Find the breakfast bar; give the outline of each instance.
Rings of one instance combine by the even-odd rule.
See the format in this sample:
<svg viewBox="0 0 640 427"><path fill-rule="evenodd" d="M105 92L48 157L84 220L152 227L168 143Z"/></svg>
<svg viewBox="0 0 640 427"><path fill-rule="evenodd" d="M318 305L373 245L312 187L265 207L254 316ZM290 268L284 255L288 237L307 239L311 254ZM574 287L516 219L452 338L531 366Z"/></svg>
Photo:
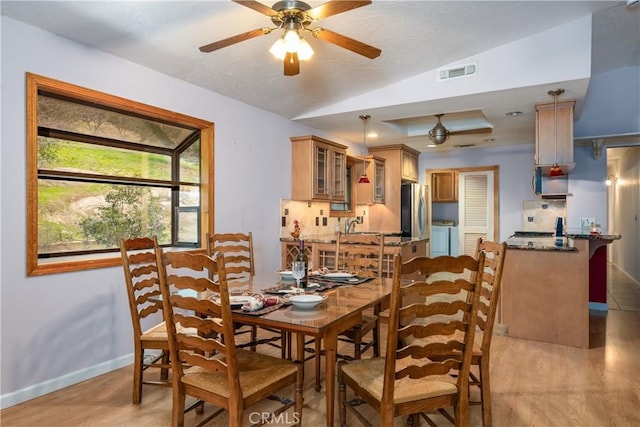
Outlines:
<svg viewBox="0 0 640 427"><path fill-rule="evenodd" d="M503 275L503 282L501 308L501 323L506 325L508 336L584 348L589 348L589 324L590 272L599 267L593 263L594 253L612 242L621 238L619 234L594 234L568 231L561 237L512 237L507 240L508 247Z"/></svg>

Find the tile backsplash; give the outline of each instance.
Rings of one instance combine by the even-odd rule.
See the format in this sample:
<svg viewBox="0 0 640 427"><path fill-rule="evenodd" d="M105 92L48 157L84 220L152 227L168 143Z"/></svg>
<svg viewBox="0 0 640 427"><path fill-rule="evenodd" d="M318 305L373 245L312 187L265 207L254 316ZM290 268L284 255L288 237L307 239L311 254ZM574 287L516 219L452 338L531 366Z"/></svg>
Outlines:
<svg viewBox="0 0 640 427"><path fill-rule="evenodd" d="M346 217L329 217L330 207L330 202L304 202L285 199L281 199L280 208L280 237L291 237L290 233L294 231L294 221L297 220L300 228L300 234L303 238L306 236L310 237L331 234L335 234L337 226L343 232ZM368 205L357 205L355 211L358 217L362 218L362 224L355 224L355 231L368 231Z"/></svg>
<svg viewBox="0 0 640 427"><path fill-rule="evenodd" d="M556 217L562 217L566 223L566 201L562 200L545 200L541 201L523 201L523 231L542 231L551 232L555 231Z"/></svg>

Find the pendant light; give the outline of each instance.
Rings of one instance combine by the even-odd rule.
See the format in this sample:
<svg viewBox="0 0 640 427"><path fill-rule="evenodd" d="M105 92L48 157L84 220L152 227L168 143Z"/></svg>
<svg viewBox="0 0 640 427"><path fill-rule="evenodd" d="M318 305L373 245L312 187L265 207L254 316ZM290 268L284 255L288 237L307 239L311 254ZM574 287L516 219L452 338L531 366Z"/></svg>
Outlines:
<svg viewBox="0 0 640 427"><path fill-rule="evenodd" d="M363 141L365 148L368 151L366 140L367 123L371 115L364 114L359 116L363 123ZM370 181L366 173L366 163L365 156L363 153L363 172L358 181L358 184L369 184Z"/></svg>
<svg viewBox="0 0 640 427"><path fill-rule="evenodd" d="M554 97L554 144L555 142L554 151L554 156L555 162L549 170L548 175L550 177L559 177L564 175L564 173L557 163L557 116L558 112L557 107L557 100L558 96L564 93L564 89L548 90L548 94Z"/></svg>

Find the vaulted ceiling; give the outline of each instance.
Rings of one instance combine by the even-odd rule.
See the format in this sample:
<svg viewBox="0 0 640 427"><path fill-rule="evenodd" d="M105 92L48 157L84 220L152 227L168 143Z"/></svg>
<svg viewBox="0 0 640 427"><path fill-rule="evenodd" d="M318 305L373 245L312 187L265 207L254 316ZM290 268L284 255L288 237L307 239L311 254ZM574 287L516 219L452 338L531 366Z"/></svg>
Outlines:
<svg viewBox="0 0 640 427"><path fill-rule="evenodd" d="M201 53L197 47L251 30L272 26L270 18L237 2L218 0L214 1L108 1L88 2L66 1L1 1L2 14L246 103L305 124L351 142L363 142L363 127L359 114L371 114L368 130L378 133L378 139L369 139L369 144L405 143L424 152L427 148L426 132L435 124L434 114L445 113L441 120L451 131L486 126L493 128L490 134L452 136L442 149L463 145L531 143L533 139L533 115L535 102L552 102L547 90L564 87L566 99L575 99L579 115L592 76L625 66L640 66L640 7L630 7L623 1L380 1L323 19L310 26L322 27L381 49L383 54L372 60L327 42L306 36L315 53L311 61L301 63L299 76L283 76L283 64L267 51L282 32L278 30L210 53ZM471 65L477 67L474 75L446 80L439 79L439 69ZM505 112L522 111L521 117L507 118ZM313 8L325 2L308 1ZM588 18L588 27L579 23Z"/></svg>

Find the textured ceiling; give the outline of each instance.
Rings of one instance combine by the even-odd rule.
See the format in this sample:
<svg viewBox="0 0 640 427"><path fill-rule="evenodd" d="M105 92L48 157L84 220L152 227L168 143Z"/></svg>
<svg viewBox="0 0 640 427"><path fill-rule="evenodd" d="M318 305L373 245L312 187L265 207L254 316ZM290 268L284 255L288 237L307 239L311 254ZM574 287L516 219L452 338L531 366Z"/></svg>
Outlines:
<svg viewBox="0 0 640 427"><path fill-rule="evenodd" d="M301 63L301 72L298 76L284 77L282 64L267 52L279 35L277 31L210 53L200 53L198 46L271 24L269 17L229 0L212 1L1 1L2 14L241 101L303 123L353 142L361 142L363 127L357 115L368 112L366 106L334 112L330 108L345 101L546 30L593 14L592 75L623 66L639 65L640 15L638 7L629 8L624 1L381 1L324 19L315 24L381 49L381 57L371 60L321 40L307 37L316 54L311 61ZM398 123L408 119L425 129L436 122L431 114L448 113L442 120L449 128L462 130L475 126L463 112L483 106L480 114L494 129L492 138L510 142L532 142L533 124L531 117L507 122L504 118L504 108L532 110L533 102L549 101L545 93L523 81L522 87L499 93L482 93L408 104L388 105L381 109L372 109L370 128L382 135L378 143L403 142L424 151L427 140L413 138ZM584 97L586 83L566 83L578 97ZM456 144L481 142L478 138L456 136ZM396 127L382 124L396 120ZM325 2L309 1L312 7Z"/></svg>

